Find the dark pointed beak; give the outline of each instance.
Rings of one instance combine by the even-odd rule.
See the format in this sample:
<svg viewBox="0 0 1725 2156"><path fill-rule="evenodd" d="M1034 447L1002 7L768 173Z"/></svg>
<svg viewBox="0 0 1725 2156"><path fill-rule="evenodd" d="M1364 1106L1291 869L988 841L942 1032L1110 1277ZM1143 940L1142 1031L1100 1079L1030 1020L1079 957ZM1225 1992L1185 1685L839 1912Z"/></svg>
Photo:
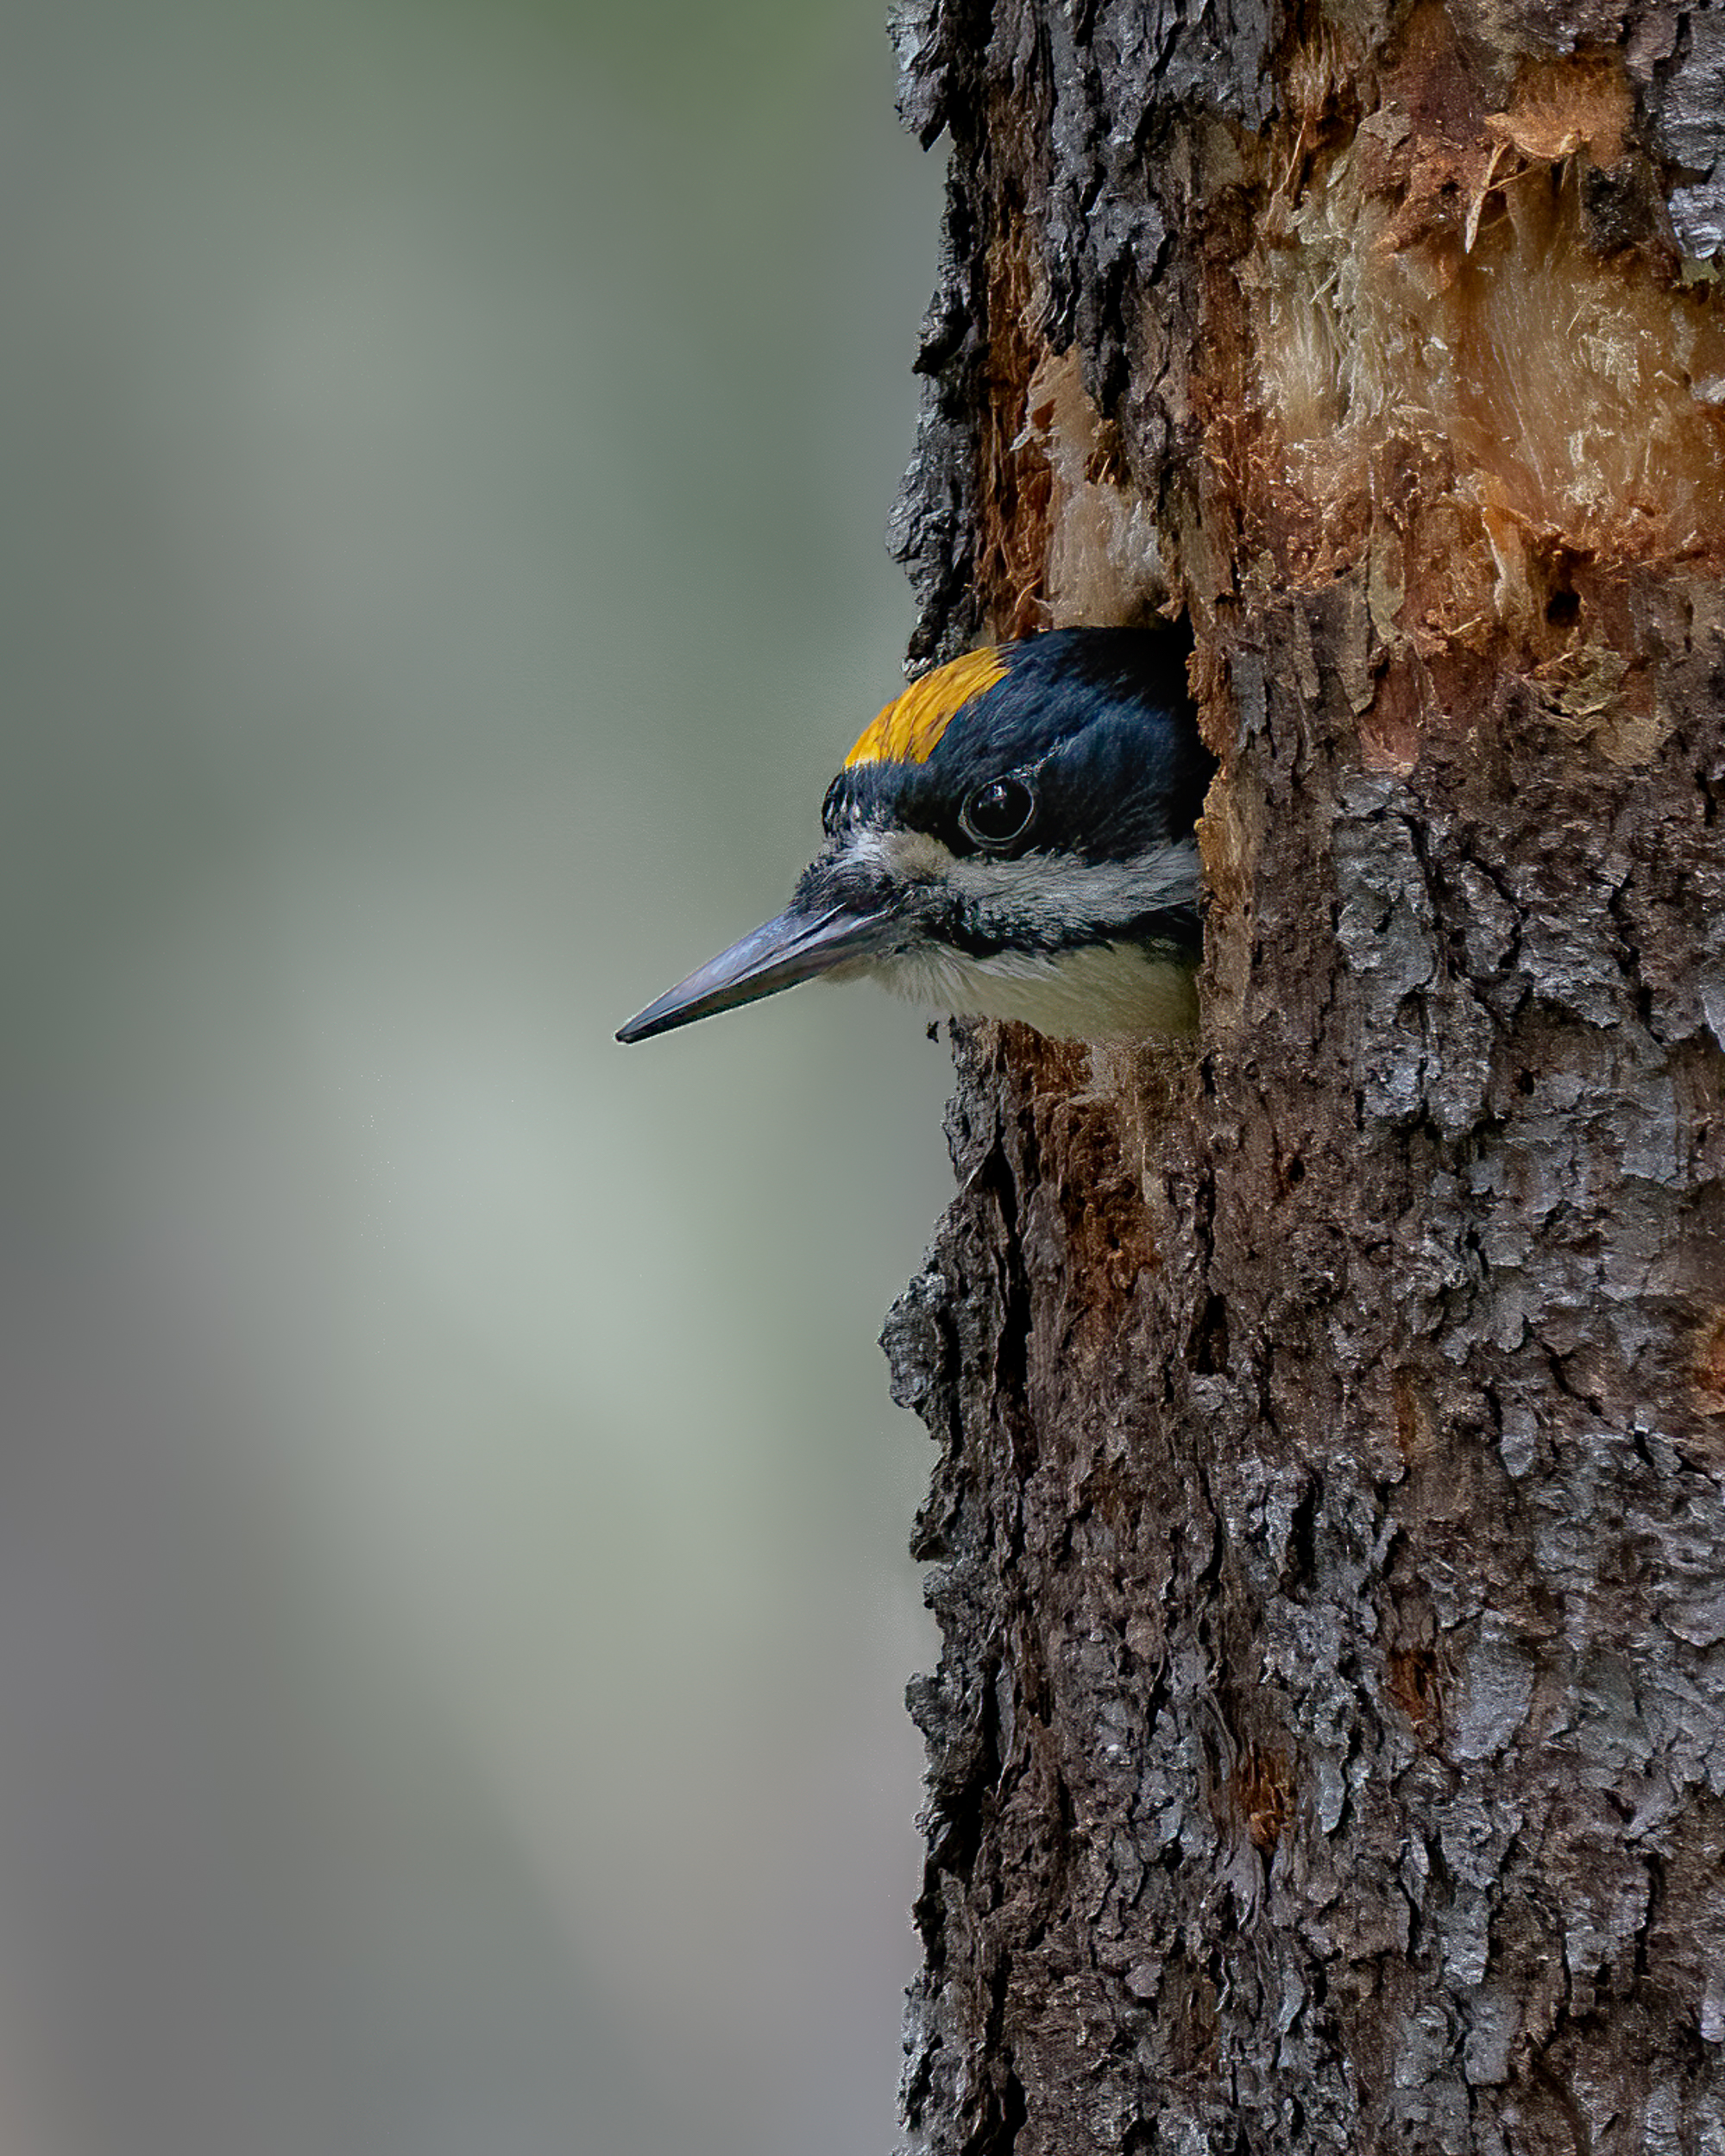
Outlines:
<svg viewBox="0 0 1725 2156"><path fill-rule="evenodd" d="M765 997L851 962L881 957L895 947L898 936L894 915L883 910L860 914L846 907L813 914L794 906L752 932L644 1009L616 1034L619 1041L633 1042Z"/></svg>

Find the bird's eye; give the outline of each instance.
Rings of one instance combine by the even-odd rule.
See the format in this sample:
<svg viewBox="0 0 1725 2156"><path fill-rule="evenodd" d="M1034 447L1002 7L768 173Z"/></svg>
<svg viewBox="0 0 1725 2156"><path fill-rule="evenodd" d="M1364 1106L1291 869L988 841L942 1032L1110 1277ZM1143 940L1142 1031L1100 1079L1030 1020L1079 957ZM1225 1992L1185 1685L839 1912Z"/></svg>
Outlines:
<svg viewBox="0 0 1725 2156"><path fill-rule="evenodd" d="M967 833L980 844L992 846L1004 844L1019 836L1029 822L1036 804L1029 786L1016 778L996 778L976 789L966 799L960 812L960 823Z"/></svg>

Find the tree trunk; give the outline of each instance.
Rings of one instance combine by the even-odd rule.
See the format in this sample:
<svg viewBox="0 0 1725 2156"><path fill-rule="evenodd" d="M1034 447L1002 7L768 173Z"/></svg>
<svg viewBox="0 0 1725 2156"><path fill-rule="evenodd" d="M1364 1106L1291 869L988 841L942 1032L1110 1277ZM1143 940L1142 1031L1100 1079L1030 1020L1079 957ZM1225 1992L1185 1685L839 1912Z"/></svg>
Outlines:
<svg viewBox="0 0 1725 2156"><path fill-rule="evenodd" d="M1224 765L1201 827L1210 903L1199 1044L1105 1057L1009 1028L960 1029L951 1135L961 1191L887 1329L897 1396L921 1410L942 1450L916 1539L944 1635L939 1673L912 1688L929 1750L929 1848L903 2097L910 2147L956 2156L1165 2151L1725 2152L1725 957L1719 949L1725 882L1725 311L1698 259L1725 240L1725 16L1637 0L1484 0L1282 15L1250 0L924 0L897 20L909 123L954 143L946 261L925 338L929 398L897 531L925 602L920 653L1040 625L1190 611L1205 728Z"/></svg>

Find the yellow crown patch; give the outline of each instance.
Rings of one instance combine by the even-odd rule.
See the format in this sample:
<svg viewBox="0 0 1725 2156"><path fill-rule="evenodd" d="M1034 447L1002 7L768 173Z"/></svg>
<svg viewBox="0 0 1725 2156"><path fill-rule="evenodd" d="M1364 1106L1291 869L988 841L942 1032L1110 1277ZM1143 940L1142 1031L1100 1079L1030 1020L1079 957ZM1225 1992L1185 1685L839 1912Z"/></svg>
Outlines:
<svg viewBox="0 0 1725 2156"><path fill-rule="evenodd" d="M924 676L885 707L857 741L845 760L845 769L869 763L925 763L934 751L952 719L967 704L1004 679L1009 669L1001 651L995 647L971 651Z"/></svg>

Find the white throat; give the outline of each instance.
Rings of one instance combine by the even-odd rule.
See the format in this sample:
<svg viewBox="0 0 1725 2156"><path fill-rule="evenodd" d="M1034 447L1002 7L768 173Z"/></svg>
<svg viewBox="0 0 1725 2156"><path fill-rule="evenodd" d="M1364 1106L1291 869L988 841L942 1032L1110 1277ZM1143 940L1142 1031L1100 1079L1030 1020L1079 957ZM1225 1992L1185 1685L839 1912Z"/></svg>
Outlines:
<svg viewBox="0 0 1725 2156"><path fill-rule="evenodd" d="M862 968L892 992L936 1013L1021 1021L1052 1038L1116 1043L1193 1033L1198 1016L1194 966L1173 955L1162 956L1135 944L1088 946L1054 954L1009 952L976 959L946 949L903 955Z"/></svg>

